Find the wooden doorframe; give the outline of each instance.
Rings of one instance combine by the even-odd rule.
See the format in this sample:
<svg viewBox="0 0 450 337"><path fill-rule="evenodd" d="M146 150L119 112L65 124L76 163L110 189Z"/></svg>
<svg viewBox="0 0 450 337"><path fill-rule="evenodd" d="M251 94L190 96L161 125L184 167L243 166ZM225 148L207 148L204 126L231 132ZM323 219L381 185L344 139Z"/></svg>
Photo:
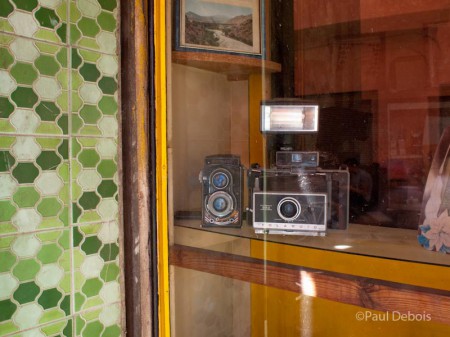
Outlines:
<svg viewBox="0 0 450 337"><path fill-rule="evenodd" d="M154 114L153 93L154 54L148 39L153 29L153 16L147 0L121 0L121 28L120 32L121 58L121 109L122 181L124 264L126 335L131 337L158 336L157 299L157 277L156 273L157 257L155 252L156 232L156 215L155 198L152 192L155 188L154 174L155 170L154 159L155 154L152 150L153 138L152 122Z"/></svg>

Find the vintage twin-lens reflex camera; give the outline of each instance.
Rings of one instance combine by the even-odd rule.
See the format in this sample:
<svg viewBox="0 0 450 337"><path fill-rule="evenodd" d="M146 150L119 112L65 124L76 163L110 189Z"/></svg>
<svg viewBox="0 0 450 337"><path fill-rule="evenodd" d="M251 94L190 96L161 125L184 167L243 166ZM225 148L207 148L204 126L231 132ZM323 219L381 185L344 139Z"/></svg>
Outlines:
<svg viewBox="0 0 450 337"><path fill-rule="evenodd" d="M206 227L211 226L234 227L241 227L243 214L242 207L243 183L243 174L244 170L240 162L240 157L233 155L212 155L205 158L204 166L200 174L199 178L202 185L202 226Z"/></svg>

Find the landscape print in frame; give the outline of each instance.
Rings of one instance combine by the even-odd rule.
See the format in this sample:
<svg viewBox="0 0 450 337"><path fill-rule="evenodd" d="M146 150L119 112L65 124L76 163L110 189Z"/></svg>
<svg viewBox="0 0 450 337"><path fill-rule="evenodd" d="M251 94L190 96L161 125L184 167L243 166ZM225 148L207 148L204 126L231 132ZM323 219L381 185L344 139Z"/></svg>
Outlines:
<svg viewBox="0 0 450 337"><path fill-rule="evenodd" d="M178 29L179 35L179 47L194 50L198 49L237 54L262 55L261 36L261 17L260 0L179 0L179 25Z"/></svg>

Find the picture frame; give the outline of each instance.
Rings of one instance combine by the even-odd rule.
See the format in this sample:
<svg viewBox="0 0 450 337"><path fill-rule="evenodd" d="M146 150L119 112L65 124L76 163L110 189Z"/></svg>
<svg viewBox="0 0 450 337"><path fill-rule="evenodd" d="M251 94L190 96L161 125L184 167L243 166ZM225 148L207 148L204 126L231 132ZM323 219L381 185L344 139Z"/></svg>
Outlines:
<svg viewBox="0 0 450 337"><path fill-rule="evenodd" d="M175 0L175 6L174 10L175 20L174 42L176 51L206 52L239 55L243 55L260 58L264 56L263 19L263 1L259 0Z"/></svg>

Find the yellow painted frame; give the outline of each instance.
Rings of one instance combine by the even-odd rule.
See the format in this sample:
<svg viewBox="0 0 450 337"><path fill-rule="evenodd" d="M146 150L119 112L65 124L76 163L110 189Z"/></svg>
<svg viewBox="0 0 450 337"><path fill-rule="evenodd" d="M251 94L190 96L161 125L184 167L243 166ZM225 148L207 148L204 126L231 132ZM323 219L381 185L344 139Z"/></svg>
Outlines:
<svg viewBox="0 0 450 337"><path fill-rule="evenodd" d="M160 0L154 0L154 40L150 37L150 42L154 42L155 52L155 97L156 119L155 131L156 145L156 188L157 196L156 201L157 221L158 227L157 231L158 243L158 282L159 304L158 312L159 320L159 336L170 336L169 276L168 251L169 247L168 236L168 211L167 188L168 173L167 166L167 143L166 139L167 131L166 60L166 1Z"/></svg>

